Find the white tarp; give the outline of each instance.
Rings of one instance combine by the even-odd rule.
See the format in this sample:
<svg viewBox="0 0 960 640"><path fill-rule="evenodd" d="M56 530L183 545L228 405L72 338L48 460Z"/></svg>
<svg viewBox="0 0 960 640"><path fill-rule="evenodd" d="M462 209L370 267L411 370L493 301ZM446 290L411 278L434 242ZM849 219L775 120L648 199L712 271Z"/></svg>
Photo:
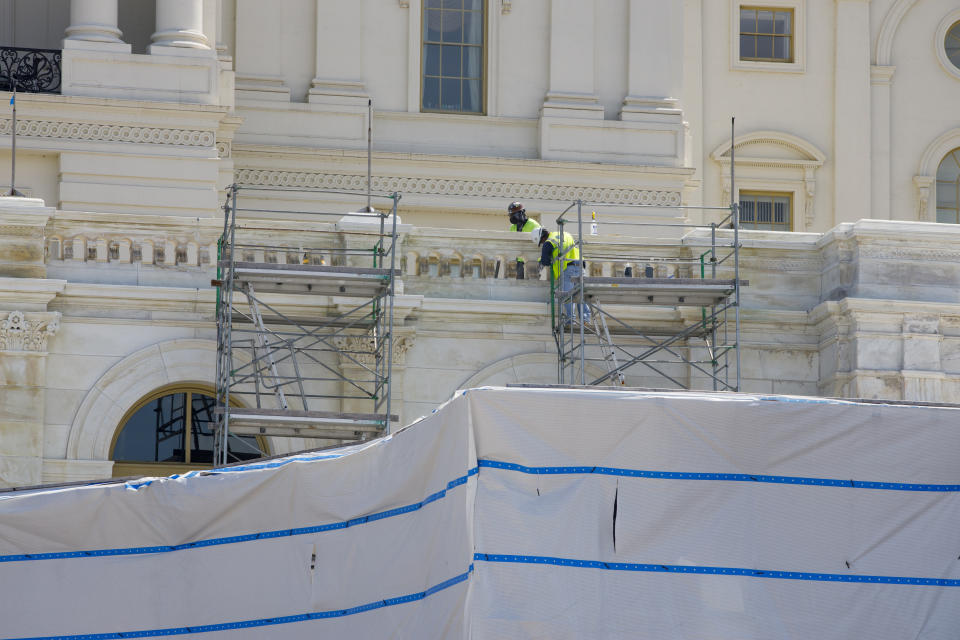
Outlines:
<svg viewBox="0 0 960 640"><path fill-rule="evenodd" d="M110 638L179 635L201 638L450 638L851 639L957 639L960 628L960 409L727 394L484 388L463 392L433 415L384 440L340 450L292 457L220 472L144 482L0 494L0 638Z"/></svg>

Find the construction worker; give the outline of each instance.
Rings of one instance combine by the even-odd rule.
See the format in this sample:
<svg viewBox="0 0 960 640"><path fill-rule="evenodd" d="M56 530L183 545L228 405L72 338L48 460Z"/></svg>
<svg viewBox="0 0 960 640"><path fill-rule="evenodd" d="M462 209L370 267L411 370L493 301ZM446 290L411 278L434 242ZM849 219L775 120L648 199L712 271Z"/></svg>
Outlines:
<svg viewBox="0 0 960 640"><path fill-rule="evenodd" d="M511 223L509 230L528 233L542 226L536 221L528 218L524 207L522 203L518 201L514 201L508 207L509 219ZM520 255L516 257L517 271L517 279L523 279L525 276L525 261L524 256Z"/></svg>
<svg viewBox="0 0 960 640"><path fill-rule="evenodd" d="M560 282L560 293L566 293L572 290L574 285L574 279L579 279L584 265L580 258L580 253L573 237L570 233L564 231L562 241L558 232L549 232L545 229L539 228L531 231L530 236L541 249L541 257L539 263L542 267L551 266L553 282ZM563 304L564 325L569 326L572 316L572 302L567 302ZM583 304L583 308L579 310L582 321L586 324L590 319L590 308Z"/></svg>
<svg viewBox="0 0 960 640"><path fill-rule="evenodd" d="M512 231L529 232L541 226L538 222L527 217L525 209L521 202L515 201L508 206L509 219L511 223L509 230Z"/></svg>

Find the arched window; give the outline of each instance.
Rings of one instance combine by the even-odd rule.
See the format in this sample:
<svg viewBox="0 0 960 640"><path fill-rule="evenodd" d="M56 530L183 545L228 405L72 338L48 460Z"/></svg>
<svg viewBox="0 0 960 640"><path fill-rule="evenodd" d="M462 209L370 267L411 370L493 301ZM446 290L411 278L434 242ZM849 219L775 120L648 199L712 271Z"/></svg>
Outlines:
<svg viewBox="0 0 960 640"><path fill-rule="evenodd" d="M947 154L940 163L937 173L936 187L937 209L937 222L955 224L960 223L960 147Z"/></svg>
<svg viewBox="0 0 960 640"><path fill-rule="evenodd" d="M141 399L124 417L116 433L111 450L111 459L115 461L113 469L114 477L141 475L159 476L212 467L216 403L213 390L197 386L177 386L160 389ZM254 459L266 455L265 445L258 437L230 435L228 455L231 462Z"/></svg>

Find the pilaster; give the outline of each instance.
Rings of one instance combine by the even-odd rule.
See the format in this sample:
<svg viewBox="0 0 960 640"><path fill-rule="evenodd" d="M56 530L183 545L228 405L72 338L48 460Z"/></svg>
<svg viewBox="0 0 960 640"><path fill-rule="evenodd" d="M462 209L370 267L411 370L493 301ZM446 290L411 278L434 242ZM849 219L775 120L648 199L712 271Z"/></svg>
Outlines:
<svg viewBox="0 0 960 640"><path fill-rule="evenodd" d="M678 126L682 126L682 112L679 108L680 84L683 78L684 35L683 30L683 2L662 2L658 0L629 0L628 63L628 92L623 104L620 116L622 120L672 123Z"/></svg>
<svg viewBox="0 0 960 640"><path fill-rule="evenodd" d="M549 84L542 110L542 117L603 119L603 107L599 103L596 91L595 66L595 0L550 0Z"/></svg>
<svg viewBox="0 0 960 640"><path fill-rule="evenodd" d="M236 46L235 59L236 77L235 84L237 101L249 100L290 102L290 88L285 83L282 75L281 60L274 49L276 43L281 42L283 37L281 26L282 4L252 0L236 0Z"/></svg>
<svg viewBox="0 0 960 640"><path fill-rule="evenodd" d="M834 185L834 223L873 217L871 205L871 119L870 14L870 0L836 0L834 139L835 180Z"/></svg>
<svg viewBox="0 0 960 640"><path fill-rule="evenodd" d="M311 83L308 99L310 103L326 105L334 110L365 111L368 97L364 81L365 48L364 34L368 31L364 28L363 4L354 2L330 3L323 0L317 0L316 21L315 76Z"/></svg>

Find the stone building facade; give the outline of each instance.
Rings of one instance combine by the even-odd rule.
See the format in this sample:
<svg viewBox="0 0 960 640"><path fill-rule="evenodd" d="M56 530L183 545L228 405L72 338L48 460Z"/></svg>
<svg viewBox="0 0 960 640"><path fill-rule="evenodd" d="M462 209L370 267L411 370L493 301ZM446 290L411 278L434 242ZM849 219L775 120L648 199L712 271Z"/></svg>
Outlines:
<svg viewBox="0 0 960 640"><path fill-rule="evenodd" d="M724 206L732 198L755 203L742 232L741 275L750 281L742 300L741 380L744 391L943 402L960 400L960 225L956 196L960 163L960 11L953 0L450 0L143 0L0 0L0 45L24 59L30 49L49 49L40 62L1 64L2 81L18 83L16 187L26 198L0 198L0 487L110 476L117 432L144 399L180 389L209 390L215 379L214 272L226 186L300 186L362 193L366 187L367 128L373 125L373 191L401 193L402 293L396 297L394 400L405 422L428 413L458 388L482 384L556 381L556 358L544 281L514 279L505 267L519 254L534 262L534 245L506 231L505 205L518 198L547 227L574 198L624 204ZM249 214L244 224L292 244L311 220ZM12 116L9 106L0 115L0 176L10 173ZM709 222L709 214L695 209L651 209L651 215L674 222ZM348 212L362 199L327 194L307 205ZM278 438L267 443L271 454L307 448L312 442ZM685 321L676 308L641 311L668 325ZM635 386L664 386L654 376L629 379ZM624 262L608 259L600 271L621 274ZM617 241L602 228L599 243ZM737 177L729 178L733 150Z"/></svg>

